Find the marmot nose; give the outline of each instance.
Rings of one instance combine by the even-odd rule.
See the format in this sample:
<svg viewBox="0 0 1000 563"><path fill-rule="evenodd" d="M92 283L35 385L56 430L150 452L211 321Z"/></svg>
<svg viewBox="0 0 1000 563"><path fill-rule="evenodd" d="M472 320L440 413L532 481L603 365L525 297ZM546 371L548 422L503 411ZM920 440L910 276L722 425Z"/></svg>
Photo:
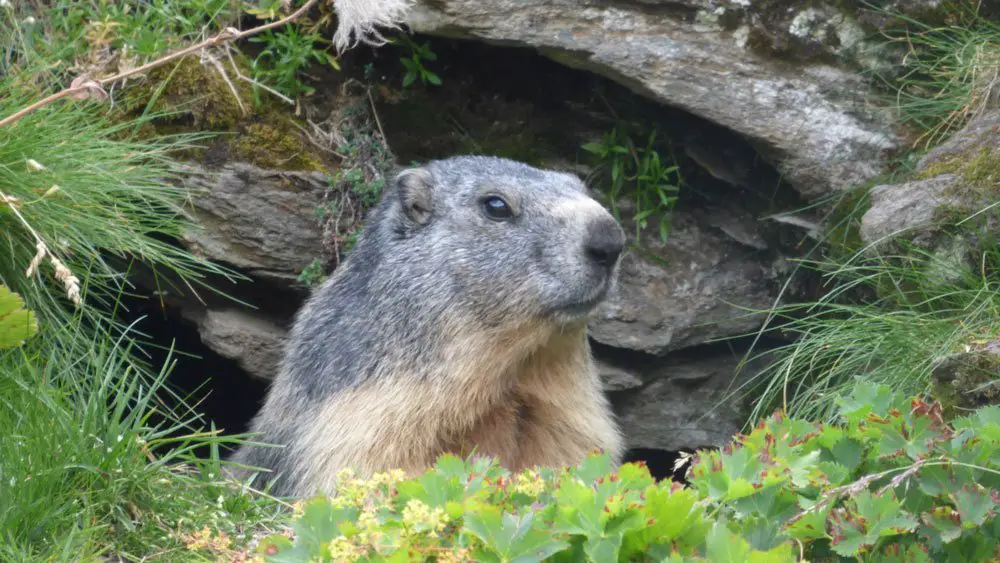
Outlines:
<svg viewBox="0 0 1000 563"><path fill-rule="evenodd" d="M589 259L602 266L609 266L614 265L624 248L625 240L624 233L617 223L612 220L599 220L594 223L585 243L585 250Z"/></svg>

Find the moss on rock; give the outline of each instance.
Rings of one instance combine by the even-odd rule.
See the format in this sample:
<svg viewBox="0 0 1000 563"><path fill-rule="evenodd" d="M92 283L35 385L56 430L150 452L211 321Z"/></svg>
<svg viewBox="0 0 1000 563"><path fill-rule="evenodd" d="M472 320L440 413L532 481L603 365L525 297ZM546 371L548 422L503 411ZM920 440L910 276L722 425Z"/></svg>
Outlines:
<svg viewBox="0 0 1000 563"><path fill-rule="evenodd" d="M327 168L314 150L309 149L298 134L279 120L248 124L240 128L240 132L229 141L232 157L266 168L286 170L313 171L326 172Z"/></svg>
<svg viewBox="0 0 1000 563"><path fill-rule="evenodd" d="M975 408L1000 402L1000 385L996 385L1000 377L1000 355L995 342L990 345L977 347L969 352L960 352L942 359L933 367L933 377L932 392L942 403L946 415L950 418L963 415Z"/></svg>
<svg viewBox="0 0 1000 563"><path fill-rule="evenodd" d="M124 92L120 103L126 113L170 113L156 119L163 124L180 122L188 125L194 130L231 130L251 111L254 97L249 83L239 79L227 64L220 63L226 75L213 64L200 62L199 57L190 54L176 62L152 69L140 82L129 85ZM250 67L243 57L233 57L241 73L247 75Z"/></svg>
<svg viewBox="0 0 1000 563"><path fill-rule="evenodd" d="M189 55L175 62L153 69L144 77L128 85L122 93L119 104L121 113L126 119L145 114L157 116L145 124L138 135L146 137L164 134L189 133L213 133L219 136L175 156L199 160L210 157L214 160L238 159L266 168L286 170L327 172L332 166L325 158L293 124L297 118L288 105L266 97L258 99L250 83L239 78L226 58L219 63L223 70L211 63L202 63L197 55ZM245 57L237 55L233 57L240 74L249 77L251 70Z"/></svg>

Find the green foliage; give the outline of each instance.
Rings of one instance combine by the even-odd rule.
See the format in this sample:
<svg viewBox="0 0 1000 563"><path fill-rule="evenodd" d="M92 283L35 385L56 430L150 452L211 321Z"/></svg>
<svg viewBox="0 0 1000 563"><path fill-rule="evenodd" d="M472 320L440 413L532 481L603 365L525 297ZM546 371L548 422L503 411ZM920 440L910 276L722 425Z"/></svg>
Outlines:
<svg viewBox="0 0 1000 563"><path fill-rule="evenodd" d="M314 286L322 282L324 272L332 262L339 262L341 255L350 251L354 244L369 210L378 203L387 180L395 165L395 161L376 123L374 114L370 113L364 97L340 109L339 130L342 140L336 151L343 156L338 168L329 178L330 184L324 195L324 202L316 207L316 214L326 236L324 259L315 258L297 278L308 286Z"/></svg>
<svg viewBox="0 0 1000 563"><path fill-rule="evenodd" d="M317 29L304 29L295 24L288 24L279 32L268 30L252 38L248 41L264 44L264 48L254 61L254 73L257 78L272 85L284 94L294 97L304 94L311 94L316 90L300 80L301 71L313 63L327 64L336 70L340 70L339 60L328 49L319 47L330 42L321 36Z"/></svg>
<svg viewBox="0 0 1000 563"><path fill-rule="evenodd" d="M253 528L275 516L280 504L223 480L218 450L226 441L205 425L165 383L169 365L159 370L145 362L138 344L143 335L131 330L118 315L122 295L132 292L136 269L151 277L159 290L187 294L208 290L205 278L211 274L232 280L239 276L194 256L175 243L191 226L183 217L188 197L171 156L202 137L190 135L138 140L137 132L149 123L147 118L124 122L109 118L106 106L69 100L46 106L0 129L0 240L0 284L21 296L38 326L38 334L20 346L0 352L0 561L96 560L109 554L135 560L152 555L182 551L181 561L198 557L200 530L209 525L215 545L245 545ZM150 16L160 8L172 18L201 3L148 2L127 12L122 2L54 3L65 10L38 15L33 27L12 28L4 23L24 5L0 9L0 66L0 117L5 117L37 100L37 94L63 82L49 73L80 53L63 52L58 40L73 22L59 19L68 13L86 25L91 11L108 5L107 19L123 14ZM194 449L207 447L215 453L208 461L195 458ZM7 312L8 293L2 294L0 309ZM107 25L108 30L122 30L125 25Z"/></svg>
<svg viewBox="0 0 1000 563"><path fill-rule="evenodd" d="M320 284L325 280L324 265L322 260L317 258L312 260L308 266L301 272L297 278L297 281L304 284L308 287L314 287Z"/></svg>
<svg viewBox="0 0 1000 563"><path fill-rule="evenodd" d="M14 57L7 60L12 66L4 68L4 59L0 57L0 75L48 64L57 69L57 63L102 66L110 61L111 53L117 53L141 65L168 50L184 46L204 35L216 33L233 23L239 14L239 3L232 0L193 0L182 2L167 0L150 0L143 2L120 2L113 0L82 2L74 0L55 0L44 3L45 8L39 12L36 2L13 2L9 9L0 8L0 29L6 27L16 35L0 42L7 45L19 44ZM25 20L36 22L27 26Z"/></svg>
<svg viewBox="0 0 1000 563"><path fill-rule="evenodd" d="M886 30L885 35L891 43L902 45L906 53L901 67L894 68L891 75L880 77L893 94L887 101L895 108L899 122L916 128L919 133L918 144L924 147L932 146L993 105L1000 94L1000 23L979 15L982 2L949 2L944 23L935 25L918 21L903 14L890 14L906 24L895 29Z"/></svg>
<svg viewBox="0 0 1000 563"><path fill-rule="evenodd" d="M922 152L918 149L902 156L882 175L833 197L841 200L834 207L824 246L801 262L801 270L822 276L821 296L814 301L777 305L772 309L752 313L767 315L767 323L757 336L768 334L795 341L764 353L775 360L737 391L755 399L751 423L780 407L793 416L830 421L838 410L835 401L850 390L855 375L912 394L934 391L951 412L952 392L997 396L1000 386L1000 369L982 370L967 389L945 389L933 379L934 368L947 358L996 340L999 331L995 320L1000 313L997 272L1000 256L992 233L996 220L995 191L996 167L992 148L973 143L972 148L954 157L940 159L916 174L915 165ZM941 10L945 21L931 26L900 14L891 14L904 25L885 29L887 39L905 47L907 55L900 72L882 77L893 94L889 101L901 123L917 131L916 147L932 147L991 106L1000 91L1000 26L976 14L976 3L948 2ZM910 233L867 246L859 236L861 218L868 208L868 191L872 185L897 183L953 172L963 180L948 195L960 198L961 206L939 206L934 222L922 230L920 245L906 241ZM966 242L961 246L926 244L926 240L946 241L951 235Z"/></svg>
<svg viewBox="0 0 1000 563"><path fill-rule="evenodd" d="M402 80L402 87L410 87L418 78L422 84L431 84L437 86L442 84L440 77L435 73L424 66L423 61L437 61L437 56L433 51L429 42L418 44L405 34L391 40L396 44L400 44L409 51L409 55L405 57L400 57L400 61L406 70Z"/></svg>
<svg viewBox="0 0 1000 563"><path fill-rule="evenodd" d="M181 560L192 560L199 549L188 550L192 537L207 525L218 535L225 534L232 549L247 544L255 526L280 517L280 505L224 479L217 451L221 445L235 441L212 432L192 433L193 414L165 412L161 399L169 368L148 374L134 367L128 338L113 341L78 318L63 326L45 325L39 336L23 347L0 352L0 436L0 561L62 560L60 553L71 554L74 561L90 560L106 548L132 560L173 549L188 553ZM194 448L210 444L215 454L207 459L197 459Z"/></svg>
<svg viewBox="0 0 1000 563"><path fill-rule="evenodd" d="M650 133L645 146L637 146L624 128L617 126L605 134L601 141L584 144L582 148L598 157L602 168L608 168L609 183L606 190L609 197L611 209L616 218L621 219L619 205L622 197L631 197L635 207L633 219L636 231L635 236L639 241L640 233L647 228L649 221L654 215L658 215L658 231L661 241L665 241L669 233L670 213L677 199L676 195L681 180L678 166L661 156L656 129Z"/></svg>
<svg viewBox="0 0 1000 563"><path fill-rule="evenodd" d="M510 474L488 459L464 460L445 454L430 471L407 478L397 472L357 480L348 470L339 474L339 493L333 498L316 497L300 506L290 534L275 534L259 544L268 561L289 563L311 561L651 561L800 561L835 561L840 557L883 561L924 560L985 561L1000 554L1000 528L995 517L1000 501L1000 473L995 468L1000 456L1000 407L987 407L948 426L941 416L940 405L893 393L889 387L861 383L840 405L838 425L813 423L776 414L720 451L699 451L688 475L689 489L669 481L655 482L643 466L631 463L612 468L606 456L594 454L578 466L562 470L539 469Z"/></svg>
<svg viewBox="0 0 1000 563"><path fill-rule="evenodd" d="M27 301L42 323L62 324L73 314L58 296L67 292L46 258L30 279L24 273L37 251L37 236L44 240L49 252L60 259L81 281L84 305L79 313L90 318L108 319L119 296L130 289L122 273L137 262L155 269L165 267L184 285L170 289L183 292L204 285L201 281L209 272L235 278L226 270L197 258L167 240L180 238L186 226L182 209L187 192L170 181L176 179L178 170L169 159L170 152L184 147L197 136L177 137L142 142L132 141L131 134L141 121L114 125L88 105L47 106L0 130L0 189L12 202L0 207L0 219L7 225L1 234L4 259L0 265L0 279ZM22 93L8 89L8 83L0 82L0 116L5 116L29 103ZM27 225L21 223L10 206L14 206ZM172 284L167 277L156 276L162 284Z"/></svg>
<svg viewBox="0 0 1000 563"><path fill-rule="evenodd" d="M829 285L818 301L782 305L763 312L771 317L759 334L774 334L795 340L764 353L771 358L767 366L734 391L755 398L751 424L778 407L793 416L816 420L832 420L837 411L836 400L852 389L854 378L860 375L873 382L884 383L906 394L920 394L932 390L934 367L946 357L1000 337L996 321L1000 314L1000 281L988 272L979 271L910 245L903 245L906 251L888 256L864 250L841 262L816 259L801 262L801 267L826 277ZM999 263L1000 255L995 247L987 250L977 263ZM985 375L995 385L1000 385L999 372Z"/></svg>
<svg viewBox="0 0 1000 563"><path fill-rule="evenodd" d="M38 331L37 321L33 313L23 307L24 303L20 296L12 292L4 285L0 284L0 350L7 348L19 346Z"/></svg>
<svg viewBox="0 0 1000 563"><path fill-rule="evenodd" d="M28 68L79 65L90 71L124 70L126 64L138 66L166 53L219 33L228 27L236 25L241 16L249 14L267 22L287 15L283 0L195 0L180 2L161 0L138 2L56 0L40 10L27 3L16 3L9 9L0 8L0 28L8 27L16 33L13 40L20 44L13 57L0 59L0 73L8 69L11 73ZM264 47L251 66L252 79L291 97L312 93L314 89L303 81L303 72L313 64L328 65L339 71L339 59L330 51L329 41L322 36L321 24L328 20L328 15L316 23L304 18L278 29L269 30L248 40ZM239 82L235 74L227 78L232 82ZM26 26L25 21L36 22Z"/></svg>

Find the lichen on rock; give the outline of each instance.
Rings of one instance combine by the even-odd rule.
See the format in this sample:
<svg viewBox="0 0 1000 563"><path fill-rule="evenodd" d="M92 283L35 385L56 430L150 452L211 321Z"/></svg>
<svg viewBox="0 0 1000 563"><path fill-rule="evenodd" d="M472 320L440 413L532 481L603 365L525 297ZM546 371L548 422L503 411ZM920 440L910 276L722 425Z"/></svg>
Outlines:
<svg viewBox="0 0 1000 563"><path fill-rule="evenodd" d="M940 359L932 365L932 377L934 393L945 407L945 415L949 418L964 415L969 411L982 406L1000 403L1000 339L995 339L965 345L963 349Z"/></svg>
<svg viewBox="0 0 1000 563"><path fill-rule="evenodd" d="M1000 236L1000 153L1000 111L993 111L973 120L963 129L924 156L917 164L913 179L902 184L876 186L869 194L871 205L861 220L861 238L874 250L912 244L929 252L939 264L932 277L943 280L951 279L963 268L979 261L988 247L992 247ZM950 274L941 269L946 264ZM987 264L992 269L1000 264Z"/></svg>

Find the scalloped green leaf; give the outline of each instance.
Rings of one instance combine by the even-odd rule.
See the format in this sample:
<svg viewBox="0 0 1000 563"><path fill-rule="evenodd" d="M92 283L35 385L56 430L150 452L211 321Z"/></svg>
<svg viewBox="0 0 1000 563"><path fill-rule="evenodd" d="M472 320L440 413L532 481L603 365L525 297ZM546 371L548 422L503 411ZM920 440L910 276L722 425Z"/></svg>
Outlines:
<svg viewBox="0 0 1000 563"><path fill-rule="evenodd" d="M24 303L20 295L10 291L5 285L0 284L0 349L16 347L21 345L38 331L37 319L33 312L23 307Z"/></svg>

